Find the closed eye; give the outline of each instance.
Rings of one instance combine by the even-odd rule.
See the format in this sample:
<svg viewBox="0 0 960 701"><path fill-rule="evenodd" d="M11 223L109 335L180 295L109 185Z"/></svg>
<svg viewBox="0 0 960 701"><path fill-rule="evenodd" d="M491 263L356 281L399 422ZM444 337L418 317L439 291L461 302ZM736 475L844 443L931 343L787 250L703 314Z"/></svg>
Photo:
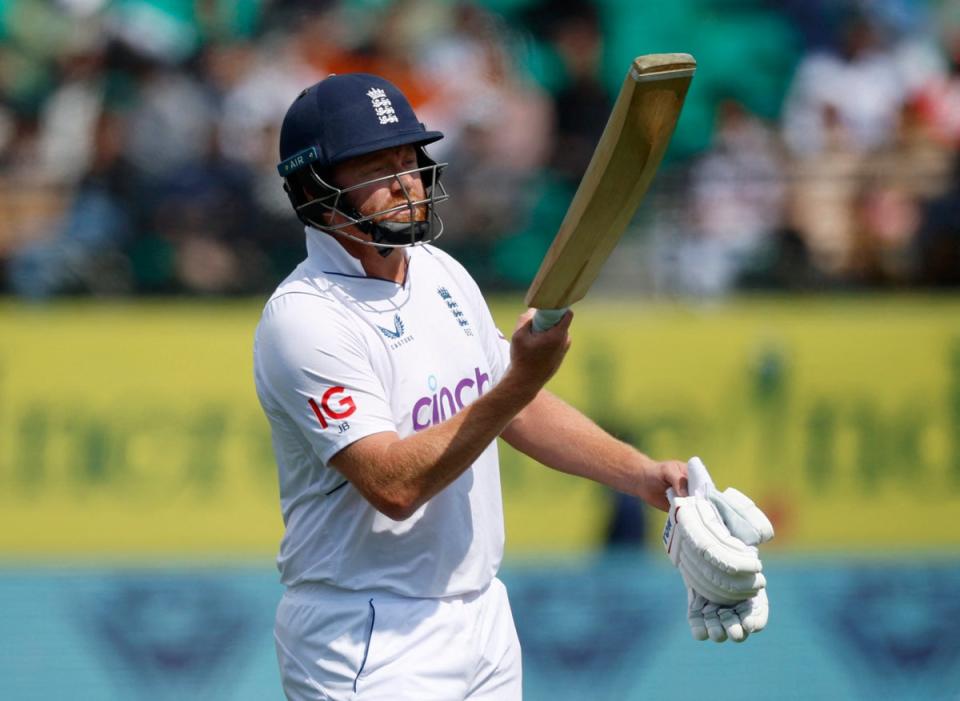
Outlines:
<svg viewBox="0 0 960 701"><path fill-rule="evenodd" d="M373 175L378 174L387 173L388 169L387 164L380 164L376 165L373 165L367 168L362 171L364 175Z"/></svg>

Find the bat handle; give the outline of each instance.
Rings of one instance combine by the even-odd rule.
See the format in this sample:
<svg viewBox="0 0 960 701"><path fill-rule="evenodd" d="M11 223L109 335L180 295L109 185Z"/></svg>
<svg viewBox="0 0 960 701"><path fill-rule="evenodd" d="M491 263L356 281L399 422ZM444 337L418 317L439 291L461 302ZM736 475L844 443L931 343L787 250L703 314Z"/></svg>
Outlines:
<svg viewBox="0 0 960 701"><path fill-rule="evenodd" d="M558 323L567 311L567 307L560 309L538 309L535 313L532 324L534 331L540 333L552 327Z"/></svg>

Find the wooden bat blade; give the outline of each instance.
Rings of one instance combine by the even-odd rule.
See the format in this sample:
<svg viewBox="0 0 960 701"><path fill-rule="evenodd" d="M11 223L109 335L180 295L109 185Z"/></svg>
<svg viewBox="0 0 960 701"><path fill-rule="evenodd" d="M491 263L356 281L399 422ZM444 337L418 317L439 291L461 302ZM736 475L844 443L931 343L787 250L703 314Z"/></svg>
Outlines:
<svg viewBox="0 0 960 701"><path fill-rule="evenodd" d="M540 309L562 309L583 298L635 213L654 176L671 138L697 64L688 53L646 55L635 59L621 89L603 133L555 238L526 294L525 304Z"/></svg>

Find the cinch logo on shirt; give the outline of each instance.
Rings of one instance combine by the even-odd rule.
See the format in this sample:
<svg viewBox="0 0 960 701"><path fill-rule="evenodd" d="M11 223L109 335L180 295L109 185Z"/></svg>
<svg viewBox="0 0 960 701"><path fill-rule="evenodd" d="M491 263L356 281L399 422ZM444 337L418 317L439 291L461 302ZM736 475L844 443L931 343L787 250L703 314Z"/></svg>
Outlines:
<svg viewBox="0 0 960 701"><path fill-rule="evenodd" d="M340 422L337 427L341 433L349 429L349 424L345 421L341 421L356 412L356 405L351 395L337 396L345 393L345 388L341 386L334 386L325 391L319 404L312 398L307 399L322 428L327 429L329 425L327 418ZM335 406L331 404L335 401Z"/></svg>
<svg viewBox="0 0 960 701"><path fill-rule="evenodd" d="M453 416L466 405L464 400L467 392L472 395L475 391L475 398L482 395L485 385L489 383L489 376L478 368L475 368L474 376L461 379L453 388L443 387L437 391L437 381L435 376L431 375L428 379L428 384L431 394L420 398L414 403L412 414L413 429L419 431L441 422Z"/></svg>

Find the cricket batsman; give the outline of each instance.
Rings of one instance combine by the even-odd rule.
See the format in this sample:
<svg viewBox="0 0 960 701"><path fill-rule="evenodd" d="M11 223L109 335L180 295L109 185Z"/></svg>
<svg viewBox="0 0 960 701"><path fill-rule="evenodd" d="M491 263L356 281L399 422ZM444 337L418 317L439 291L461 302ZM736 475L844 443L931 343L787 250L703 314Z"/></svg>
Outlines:
<svg viewBox="0 0 960 701"><path fill-rule="evenodd" d="M432 243L444 230L436 205L448 198L441 181L444 166L430 158L425 147L444 136L420 123L402 92L374 74L333 75L304 90L289 108L281 126L279 172L294 209L305 228L307 257L270 296L255 335L254 368L257 395L271 427L285 531L277 561L285 592L276 611L275 641L284 692L288 699L431 700L511 701L522 697L520 648L504 584L497 578L505 541L496 437L552 469L597 481L670 512L664 542L689 591L688 617L695 637L741 640L767 623L765 583L755 545L772 534L768 521L743 494L714 489L700 463L658 461L611 437L585 416L544 389L570 347L571 312L546 332L531 331L531 310L521 316L509 342L498 332L479 288L460 264Z"/></svg>

